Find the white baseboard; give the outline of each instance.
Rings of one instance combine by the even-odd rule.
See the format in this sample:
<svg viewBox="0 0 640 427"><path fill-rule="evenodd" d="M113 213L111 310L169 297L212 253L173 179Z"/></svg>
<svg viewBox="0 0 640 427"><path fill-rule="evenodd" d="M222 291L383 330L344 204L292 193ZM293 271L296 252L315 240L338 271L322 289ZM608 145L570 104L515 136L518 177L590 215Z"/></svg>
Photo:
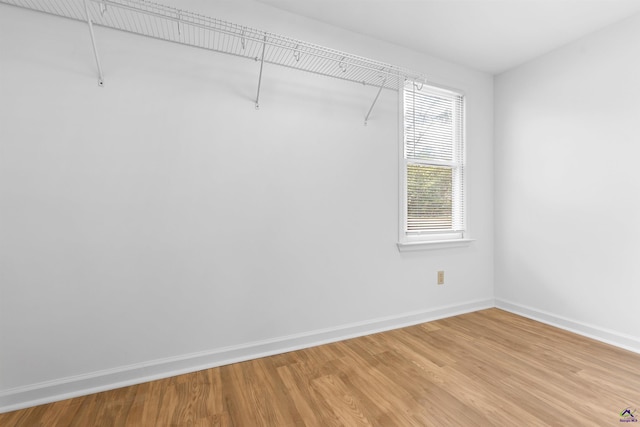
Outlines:
<svg viewBox="0 0 640 427"><path fill-rule="evenodd" d="M496 298L495 303L497 308L556 327L624 349L640 354L640 339L621 333L567 318L547 312L501 299Z"/></svg>
<svg viewBox="0 0 640 427"><path fill-rule="evenodd" d="M239 362L301 349L413 325L475 311L494 307L494 300L491 298L427 310L386 317L319 330L208 351L152 361L55 380L12 389L0 392L0 413L6 412L146 382Z"/></svg>

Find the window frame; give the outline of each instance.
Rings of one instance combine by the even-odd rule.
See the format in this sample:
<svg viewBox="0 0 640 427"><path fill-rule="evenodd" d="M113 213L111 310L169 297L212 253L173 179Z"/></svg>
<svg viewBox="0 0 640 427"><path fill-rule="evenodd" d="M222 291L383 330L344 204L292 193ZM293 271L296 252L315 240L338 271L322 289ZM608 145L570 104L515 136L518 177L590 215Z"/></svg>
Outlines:
<svg viewBox="0 0 640 427"><path fill-rule="evenodd" d="M420 83L421 87L427 87L435 92L453 93L462 97L462 120L461 129L462 147L461 160L459 164L455 160L451 162L426 162L422 164L458 167L462 169L461 192L453 191L452 198L463 198L459 203L463 203L461 225L462 231L444 230L425 231L414 233L408 231L408 188L407 167L409 163L418 164L422 162L407 160L405 153L406 144L405 133L405 83L400 86L398 93L398 141L399 153L398 157L399 175L399 209L398 248L402 251L437 249L452 247L461 247L468 246L474 240L469 238L468 215L468 198L466 153L467 149L466 123L467 119L466 96L463 91L431 83L425 84Z"/></svg>

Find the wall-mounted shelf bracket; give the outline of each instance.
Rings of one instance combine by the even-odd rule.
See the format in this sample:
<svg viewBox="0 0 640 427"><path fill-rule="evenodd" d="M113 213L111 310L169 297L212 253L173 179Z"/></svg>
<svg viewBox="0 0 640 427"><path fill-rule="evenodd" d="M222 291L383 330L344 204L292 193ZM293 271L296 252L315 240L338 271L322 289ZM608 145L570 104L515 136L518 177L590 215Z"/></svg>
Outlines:
<svg viewBox="0 0 640 427"><path fill-rule="evenodd" d="M88 5L88 0L84 0L84 3L86 15L86 19L88 24L94 55L98 72L98 85L102 87L104 84L104 79L96 44L95 40L95 36L93 28L92 17Z"/></svg>
<svg viewBox="0 0 640 427"><path fill-rule="evenodd" d="M256 109L259 109L259 103L261 84L263 70L265 53L267 41L267 36L265 33L264 37L264 41L262 49L261 59L258 84L255 106Z"/></svg>
<svg viewBox="0 0 640 427"><path fill-rule="evenodd" d="M385 87L386 79L387 78L384 78L381 84L370 108L365 118L364 125L366 126L368 122L368 119L381 93L383 88Z"/></svg>

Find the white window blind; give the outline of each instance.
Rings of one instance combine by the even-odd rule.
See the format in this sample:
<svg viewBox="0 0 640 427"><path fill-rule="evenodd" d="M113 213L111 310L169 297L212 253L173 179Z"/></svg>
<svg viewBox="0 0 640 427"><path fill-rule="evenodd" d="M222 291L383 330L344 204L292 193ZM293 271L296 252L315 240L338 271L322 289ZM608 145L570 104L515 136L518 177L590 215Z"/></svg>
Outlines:
<svg viewBox="0 0 640 427"><path fill-rule="evenodd" d="M405 216L404 231L406 236L438 236L444 234L454 238L463 238L466 220L465 216L464 159L464 98L462 94L426 85L419 85L407 80L404 89L404 169L405 174L404 205Z"/></svg>

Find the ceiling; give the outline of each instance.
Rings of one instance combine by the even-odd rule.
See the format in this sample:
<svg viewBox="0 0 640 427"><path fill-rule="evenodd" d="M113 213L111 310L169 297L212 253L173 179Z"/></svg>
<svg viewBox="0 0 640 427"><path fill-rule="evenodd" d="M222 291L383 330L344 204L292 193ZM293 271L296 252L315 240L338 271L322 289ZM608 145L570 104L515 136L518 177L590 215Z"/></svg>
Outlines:
<svg viewBox="0 0 640 427"><path fill-rule="evenodd" d="M613 23L640 12L640 0L257 0L262 3L353 31L397 44L459 64L493 74L498 74Z"/></svg>

